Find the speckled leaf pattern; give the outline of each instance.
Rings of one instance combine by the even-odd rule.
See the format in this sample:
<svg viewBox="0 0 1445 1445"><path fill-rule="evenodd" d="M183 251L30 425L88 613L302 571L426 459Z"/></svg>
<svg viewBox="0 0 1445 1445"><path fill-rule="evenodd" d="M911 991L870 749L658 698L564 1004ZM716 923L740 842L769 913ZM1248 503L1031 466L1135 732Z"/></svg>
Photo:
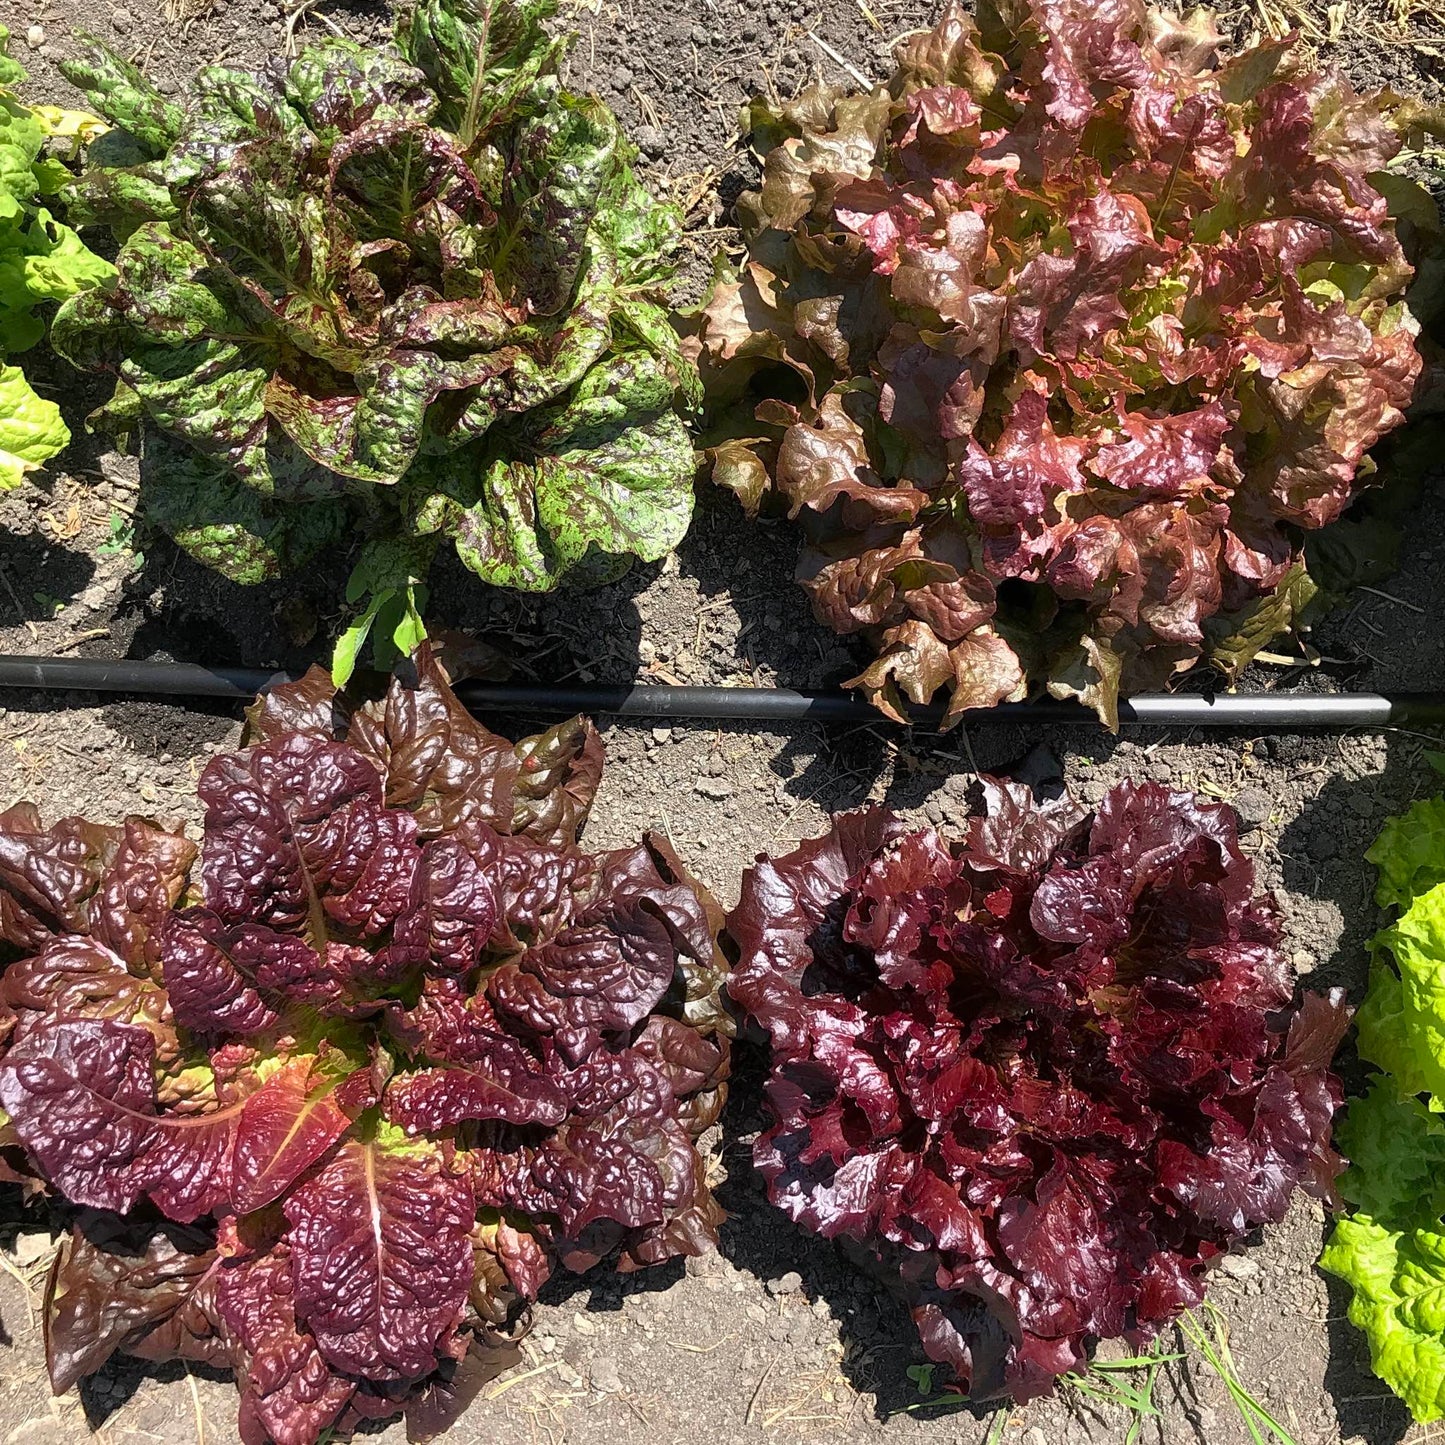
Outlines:
<svg viewBox="0 0 1445 1445"><path fill-rule="evenodd" d="M555 65L564 43L549 38L540 23L555 13L557 0L419 0L398 26L397 38L400 51L426 74L440 100L440 122L455 132L470 127L474 134L483 134L500 121Z"/></svg>
<svg viewBox="0 0 1445 1445"><path fill-rule="evenodd" d="M330 141L363 127L405 123L425 124L437 106L424 74L389 51L368 48L343 36L333 35L309 43L289 68L283 85L287 98L311 119L319 135Z"/></svg>
<svg viewBox="0 0 1445 1445"><path fill-rule="evenodd" d="M164 472L167 484L153 492L148 503L150 517L188 552L236 583L253 585L293 571L342 542L348 532L349 514L339 500L295 500L284 509L267 506L266 497L242 483L231 469L188 450L159 433L147 438L146 452Z"/></svg>
<svg viewBox="0 0 1445 1445"><path fill-rule="evenodd" d="M573 401L533 434L527 460L492 462L483 479L483 499L450 521L462 559L485 581L526 590L544 590L591 553L661 558L680 541L689 523L693 452L685 427L667 405L671 387L658 364L644 353L631 353L592 370L578 387Z"/></svg>
<svg viewBox="0 0 1445 1445"><path fill-rule="evenodd" d="M537 314L552 315L570 299L585 259L584 248L606 184L613 176L623 142L617 121L600 101L590 97L564 97L547 112L521 126L515 145L515 170L509 177L510 242L508 279L518 292L529 297Z"/></svg>
<svg viewBox="0 0 1445 1445"><path fill-rule="evenodd" d="M121 242L118 279L98 298L72 298L57 319L56 344L75 365L114 373L125 406L109 408L114 425L143 414L146 513L191 553L237 582L256 583L311 561L349 533L385 539L446 535L485 579L534 591L615 577L635 557L654 560L676 545L690 520L692 472L678 407L697 404L698 373L668 325L664 296L682 234L676 211L653 200L630 168L634 153L602 102L563 90L556 72L563 48L540 25L553 6L534 0L423 0L399 22L397 49L367 48L340 37L318 38L289 63L249 71L214 64L200 71L183 111L153 93L130 65L94 41L68 71L99 107L136 120L141 132L104 150L74 188L77 212L107 222ZM366 637L412 648L425 631L386 587L358 605L343 673ZM613 415L599 411L595 378L615 377L628 398ZM655 384L643 402L633 381L650 363Z"/></svg>
<svg viewBox="0 0 1445 1445"><path fill-rule="evenodd" d="M92 101L114 125L123 130L147 147L153 156L160 156L176 138L182 125L183 111L148 81L134 63L118 55L82 30L75 37L87 50L84 58L67 60L67 77L73 85L89 94Z"/></svg>

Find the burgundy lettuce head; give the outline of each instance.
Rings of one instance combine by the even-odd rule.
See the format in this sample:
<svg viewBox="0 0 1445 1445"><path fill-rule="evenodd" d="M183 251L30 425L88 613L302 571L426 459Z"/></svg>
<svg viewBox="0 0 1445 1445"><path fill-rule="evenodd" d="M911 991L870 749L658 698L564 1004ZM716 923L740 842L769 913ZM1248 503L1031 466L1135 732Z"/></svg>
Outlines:
<svg viewBox="0 0 1445 1445"><path fill-rule="evenodd" d="M754 1149L773 1201L806 1228L859 1243L899 1276L928 1355L951 1366L973 1397L1035 1397L1084 1361L1091 1342L1121 1335L1137 1345L1202 1298L1208 1263L1260 1224L1280 1220L1297 1185L1327 1197L1339 1165L1328 1140L1341 1089L1326 1069L1349 1018L1338 994L1294 1006L1274 908L1258 896L1228 809L1153 784L1116 786L1092 817L1066 799L1037 804L1024 786L984 779L985 810L955 843L875 809L838 817L828 835L750 869L729 926L741 952L728 989L772 1037L767 1099L774 1121Z"/></svg>
<svg viewBox="0 0 1445 1445"><path fill-rule="evenodd" d="M84 1212L51 1274L45 1334L53 1384L62 1390L117 1351L228 1364L238 1374L243 1439L307 1445L325 1430L404 1412L414 1434L435 1433L513 1353L513 1325L557 1264L579 1271L607 1259L626 1271L707 1248L720 1220L695 1143L725 1100L730 1024L720 1004L722 912L661 838L594 856L576 845L603 768L600 739L579 719L514 746L475 723L426 649L378 701L338 696L320 669L262 699L250 714L246 749L212 759L198 782L205 818L198 876L187 877L196 847L139 819L109 830L68 819L47 832L24 806L0 817L0 934L16 956L0 978L0 1161L17 1159Z"/></svg>
<svg viewBox="0 0 1445 1445"><path fill-rule="evenodd" d="M721 277L691 336L712 398L714 477L754 509L770 494L802 522L807 542L797 571L822 622L873 641L878 658L854 681L889 715L945 692L950 715L1039 691L1081 698L1113 725L1119 694L1159 685L1207 652L1232 671L1293 620L1314 589L1302 573L1301 537L1337 517L1372 469L1365 452L1400 422L1422 364L1403 294L1411 275L1386 199L1371 183L1400 145L1383 96L1359 97L1339 74L1310 71L1286 41L1267 41L1226 61L1206 11L1184 20L1132 0L1027 0L979 7L978 22L952 2L937 27L905 42L891 85L860 96L812 87L776 112L755 100L751 119L764 179L738 206L750 253L740 273Z"/></svg>

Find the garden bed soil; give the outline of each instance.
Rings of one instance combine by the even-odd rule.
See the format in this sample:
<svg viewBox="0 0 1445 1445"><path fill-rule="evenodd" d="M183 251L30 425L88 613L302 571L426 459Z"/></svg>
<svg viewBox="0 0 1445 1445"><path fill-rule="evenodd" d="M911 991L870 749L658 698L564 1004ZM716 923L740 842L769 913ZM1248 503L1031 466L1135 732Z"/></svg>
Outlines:
<svg viewBox="0 0 1445 1445"><path fill-rule="evenodd" d="M490 1386L448 1440L708 1445L719 1440L1059 1444L1124 1440L1128 1419L1068 1391L998 1417L919 1394L920 1346L903 1309L829 1245L805 1235L767 1205L747 1160L759 1123L757 1050L739 1048L740 1081L713 1147L717 1194L730 1213L720 1254L620 1280L605 1273L555 1280L543 1295L521 1367ZM916 822L955 827L966 815L972 772L1020 765L1041 784L1061 775L1090 802L1122 778L1194 788L1236 805L1264 887L1278 896L1295 966L1309 988L1343 985L1359 1001L1375 914L1364 852L1384 819L1439 783L1422 755L1436 740L1402 732L1288 736L975 727L938 739L879 724L848 729L618 726L602 720L610 763L587 836L592 846L615 846L659 827L727 904L757 850L779 851L824 829L827 812L884 800ZM346 559L290 585L241 590L200 569L161 539L132 534L137 465L86 440L82 420L103 390L55 364L38 378L62 402L78 439L47 480L0 501L0 651L298 666L318 658L339 623ZM524 679L827 686L857 671L858 653L815 623L790 576L796 542L787 524L744 525L730 499L704 492L695 527L675 557L587 595L535 600L488 592L452 563L438 568L433 615L508 643ZM605 93L648 156L650 173L689 208L688 286L695 296L727 231L727 205L755 174L737 143L736 110L750 85L790 94L812 76L841 77L830 49L865 76L886 74L889 40L934 16L900 0L635 1L614 6L575 4L574 80ZM1345 1293L1313 1269L1326 1222L1319 1206L1304 1201L1214 1277L1239 1376L1303 1445L1413 1445L1426 1439L1369 1371L1362 1338L1344 1321ZM239 738L237 709L14 691L0 694L0 806L33 797L51 817L79 811L109 822L135 811L197 824L194 782L208 755ZM117 1362L60 1400L47 1388L37 1311L53 1238L46 1209L0 1190L0 1445L72 1445L88 1424L109 1444L234 1441L234 1387L215 1372ZM1442 509L1422 504L1409 524L1397 575L1316 629L1317 665L1256 668L1250 686L1445 688L1445 651L1435 618L1445 579ZM71 26L90 27L176 87L197 61L251 59L282 44L288 17L272 0L233 0L190 20L93 0L3 0L37 95L65 93L52 62L66 53ZM1164 1370L1142 1441L1242 1445L1250 1439L1218 1378L1192 1358ZM1393 43L1391 8L1348 10L1336 55L1359 81L1430 93L1433 42ZM298 20L368 39L386 27L386 9L331 0ZM1275 6L1225 16L1237 34ZM538 719L492 720L515 736ZM1325 35L1323 10L1299 13Z"/></svg>

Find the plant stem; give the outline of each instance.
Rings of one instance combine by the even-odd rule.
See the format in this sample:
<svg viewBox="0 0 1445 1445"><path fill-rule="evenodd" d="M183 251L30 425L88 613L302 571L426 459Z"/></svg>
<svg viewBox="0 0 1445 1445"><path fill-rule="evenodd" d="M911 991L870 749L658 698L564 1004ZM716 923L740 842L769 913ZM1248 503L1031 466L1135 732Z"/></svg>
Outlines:
<svg viewBox="0 0 1445 1445"><path fill-rule="evenodd" d="M475 140L486 67L492 9L491 0L487 0L483 8L480 31L477 43L474 68L466 109L460 134L461 148L464 153L469 150Z"/></svg>

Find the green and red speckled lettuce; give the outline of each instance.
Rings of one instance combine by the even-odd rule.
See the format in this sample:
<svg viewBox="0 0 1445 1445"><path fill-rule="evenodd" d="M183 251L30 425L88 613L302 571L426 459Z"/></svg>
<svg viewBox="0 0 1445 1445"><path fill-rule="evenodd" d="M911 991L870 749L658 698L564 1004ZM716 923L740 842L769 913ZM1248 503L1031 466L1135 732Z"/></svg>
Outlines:
<svg viewBox="0 0 1445 1445"><path fill-rule="evenodd" d="M1328 1141L1341 1090L1327 1068L1350 1016L1338 993L1294 1006L1274 908L1259 896L1227 809L1154 784L1116 786L1092 816L1066 798L1039 804L1022 785L983 779L984 808L956 842L909 829L882 808L837 817L829 834L749 870L728 925L740 952L728 989L772 1037L766 1098L774 1120L754 1148L773 1201L807 1229L860 1244L900 1278L925 1347L975 1398L1036 1396L1083 1363L1090 1342L1121 1335L1138 1345L1203 1298L1208 1264L1259 1225L1281 1219L1297 1186L1327 1197L1340 1164Z"/></svg>
<svg viewBox="0 0 1445 1445"><path fill-rule="evenodd" d="M423 634L416 607L438 538L450 538L462 560L486 582L533 591L616 576L635 557L655 561L679 542L691 518L694 455L678 406L697 401L697 381L660 302L681 233L675 210L654 200L633 174L634 152L603 102L563 90L556 71L564 46L541 27L553 0L420 0L381 49L331 36L253 71L207 66L177 105L98 41L64 70L116 127L73 192L78 216L109 224L122 242L115 285L61 311L55 344L73 363L117 376L111 423L143 430L145 504L150 518L200 560L240 582L258 582L364 535L351 602L370 596L348 656L372 627L409 649Z"/></svg>
<svg viewBox="0 0 1445 1445"><path fill-rule="evenodd" d="M1420 369L1415 323L1400 299L1412 275L1376 177L1399 148L1389 97L1358 97L1339 74L1309 71L1286 41L1268 41L1224 61L1207 12L1182 20L1130 0L1027 0L981 7L978 24L955 3L936 27L903 43L892 83L865 96L811 88L777 112L753 102L753 140L764 157L762 186L739 203L749 254L739 273L725 273L690 328L711 398L713 475L752 510L772 496L805 526L799 576L823 622L874 641L878 658L854 681L889 715L946 692L950 715L1041 690L1082 699L1113 724L1120 693L1159 686L1209 652L1231 673L1295 616L1313 589L1302 571L1302 537L1337 517L1372 469L1366 451L1400 422ZM1419 189L1393 175L1385 188L1398 202Z"/></svg>
<svg viewBox="0 0 1445 1445"><path fill-rule="evenodd" d="M379 700L339 694L321 670L265 696L250 712L245 750L212 759L198 781L205 817L201 848L140 818L111 829L68 819L46 830L28 805L0 814L0 931L9 961L0 977L0 1167L7 1178L29 1173L84 1209L47 1289L46 1342L54 1385L62 1390L117 1351L230 1365L239 1379L243 1439L305 1445L327 1430L405 1412L414 1436L434 1433L511 1357L517 1314L559 1264L580 1271L606 1259L627 1271L709 1247L720 1219L695 1142L725 1101L731 1023L720 1002L722 911L661 839L593 856L576 843L602 773L601 740L580 718L513 746L470 718L426 644Z"/></svg>

